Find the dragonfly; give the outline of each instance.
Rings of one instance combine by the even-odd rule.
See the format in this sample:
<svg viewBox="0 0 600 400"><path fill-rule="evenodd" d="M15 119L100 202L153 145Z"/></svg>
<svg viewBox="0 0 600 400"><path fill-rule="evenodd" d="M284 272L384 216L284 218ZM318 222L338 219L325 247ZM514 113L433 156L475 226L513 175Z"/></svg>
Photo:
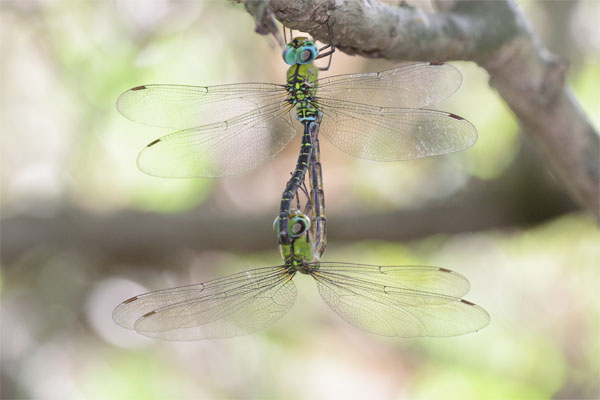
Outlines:
<svg viewBox="0 0 600 400"><path fill-rule="evenodd" d="M140 153L137 160L138 167L147 174L164 177L218 177L238 174L251 169L274 157L292 140L300 126L304 127L297 167L285 188L280 209L280 243L289 244L291 239L287 230L287 217L290 204L306 171L310 144L308 140L310 126L319 118L319 131L341 150L355 156L378 161L397 161L450 153L473 146L477 138L477 131L471 123L455 114L425 109L427 105L447 98L459 88L463 77L455 67L440 62L420 63L376 73L339 75L319 80L317 71L329 69L316 67L313 62L332 53L336 48L330 44L318 49L314 41L304 37L295 37L288 43L282 53L283 60L289 65L286 84L248 83L215 86L145 85L135 87L122 94L117 101L117 108L126 118L150 125L180 129L148 144ZM291 110L295 110L295 123Z"/></svg>
<svg viewBox="0 0 600 400"><path fill-rule="evenodd" d="M319 78L319 70L327 70L315 66L314 61L332 52L332 44L319 49L311 38L295 37L287 44L281 55L288 66L286 84L258 83L242 83L212 86L153 84L137 86L121 94L117 101L117 111L130 120L157 127L171 128L175 131L152 141L142 149L137 158L138 168L149 175L174 178L197 177L221 177L239 174L250 170L275 157L296 135L302 126L305 134L310 123L321 117L319 133L342 151L357 157L377 161L400 161L455 152L471 147L477 139L477 131L471 123L456 114L424 108L450 96L459 89L463 76L454 66L439 62L417 63L375 73L358 73Z"/></svg>
<svg viewBox="0 0 600 400"><path fill-rule="evenodd" d="M482 307L462 298L469 290L469 282L465 277L448 269L434 266L386 266L339 262L323 262L314 258L313 247L310 241L310 217L293 208L289 216L289 230L293 239L289 247L279 245L285 261L280 265L252 269L203 283L156 291L132 297L115 308L112 319L119 325L155 339L187 341L194 340L226 338L249 334L268 327L284 316L294 304L297 293L293 280L296 275L310 275L316 283L321 297L332 310L349 323L363 330L383 336L412 337L432 336L437 337L460 335L480 330L489 323L489 315Z"/></svg>
<svg viewBox="0 0 600 400"><path fill-rule="evenodd" d="M297 274L311 276L316 283L321 297L332 310L349 323L361 329L378 335L402 337L441 336L455 336L477 331L487 326L490 320L489 314L481 307L462 298L470 289L467 278L448 269L434 266L386 266L339 262L320 262L325 242L324 199L318 149L313 143L308 166L310 191L304 190L308 198L305 209L311 212L312 218L297 208L290 208L286 220L291 242L278 244L284 264L253 269L203 283L152 292L129 298L114 309L113 318L117 324L152 338L168 340L195 340L225 338L249 334L268 327L284 316L294 304L297 292L293 280ZM279 236L280 216L274 220L274 232ZM313 123L310 138L315 138L318 125Z"/></svg>
<svg viewBox="0 0 600 400"><path fill-rule="evenodd" d="M350 74L318 79L318 71L329 69L315 67L314 61L333 52L336 48L330 44L318 49L314 41L304 37L295 37L288 43L281 54L288 66L286 85L253 83L213 86L161 85L144 85L135 87L122 94L117 101L117 108L126 118L150 125L180 129L148 144L139 154L136 165L146 174L163 177L218 177L238 174L251 169L274 157L292 140L300 126L304 127L297 167L285 188L280 211L280 241L288 245L291 240L287 230L287 211L299 184L303 181L311 145L308 139L310 126L319 118L319 132L340 149L351 155L377 161L397 161L450 153L468 148L476 142L477 132L473 124L454 114L422 108L452 95L461 84L462 76L454 66L438 62L420 63L376 73ZM291 110L295 110L295 122Z"/></svg>

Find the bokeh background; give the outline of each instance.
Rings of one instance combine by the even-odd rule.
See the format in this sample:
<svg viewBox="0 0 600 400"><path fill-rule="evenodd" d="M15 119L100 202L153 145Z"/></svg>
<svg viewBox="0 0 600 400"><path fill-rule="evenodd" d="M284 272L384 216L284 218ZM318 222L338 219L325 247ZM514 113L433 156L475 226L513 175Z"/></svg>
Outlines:
<svg viewBox="0 0 600 400"><path fill-rule="evenodd" d="M292 311L270 328L253 335L225 340L179 343L153 341L114 325L111 310L123 300L145 291L204 281L231 273L281 262L271 228L283 187L295 163L299 137L275 159L243 176L217 180L152 178L138 171L134 162L141 147L168 131L134 124L117 113L114 101L123 90L148 82L208 85L249 81L284 82L285 67L274 39L254 33L253 21L240 4L218 1L114 1L0 0L1 252L1 398L111 399L224 398L590 399L599 397L600 320L598 295L599 237L595 219L580 211L548 169L539 146L520 130L511 112L487 83L487 74L473 63L455 62L464 75L463 88L438 108L464 116L478 127L479 139L475 147L457 154L401 163L375 163L348 157L323 140L321 144L330 239L324 260L372 263L437 265L456 270L469 278L473 287L467 298L488 309L493 322L479 333L453 338L394 339L374 336L349 326L326 307L309 277L297 277L298 299ZM596 127L600 126L600 24L600 1L518 1L546 46L570 62L569 84ZM380 70L397 64L335 53L330 74Z"/></svg>

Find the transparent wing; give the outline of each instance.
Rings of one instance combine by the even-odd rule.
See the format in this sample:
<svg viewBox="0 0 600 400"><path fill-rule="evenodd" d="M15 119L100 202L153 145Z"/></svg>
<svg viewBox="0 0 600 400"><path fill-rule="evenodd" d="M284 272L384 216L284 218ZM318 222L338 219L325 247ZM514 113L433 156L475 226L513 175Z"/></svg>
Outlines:
<svg viewBox="0 0 600 400"><path fill-rule="evenodd" d="M122 115L131 120L154 126L178 129L184 129L223 121L259 108L267 104L285 100L288 97L284 87L280 85L261 83L243 83L237 84L203 87L199 86L173 85L162 84L138 86L123 93L117 100L117 108Z"/></svg>
<svg viewBox="0 0 600 400"><path fill-rule="evenodd" d="M356 157L379 161L400 161L460 151L473 145L477 138L476 128L468 121L454 114L434 110L375 107L369 105L330 99L321 98L318 105L324 115L320 127L320 134L341 150Z"/></svg>
<svg viewBox="0 0 600 400"><path fill-rule="evenodd" d="M295 135L298 124L294 124L289 112L291 105L281 102L271 104L225 121L184 130L172 133L150 143L140 152L137 162L139 169L150 175L164 177L214 177L234 175L251 169L273 158L288 144Z"/></svg>
<svg viewBox="0 0 600 400"><path fill-rule="evenodd" d="M421 108L449 97L460 87L462 80L461 72L451 65L442 63L418 63L376 73L368 73L341 75L325 78L318 80L318 100L322 97L337 100L342 100L382 107L409 108Z"/></svg>
<svg viewBox="0 0 600 400"><path fill-rule="evenodd" d="M134 297L118 305L113 312L113 319L119 325L149 337L167 340L193 340L223 338L248 334L271 325L283 316L295 302L296 290L292 280L294 273L284 266L275 266L250 270L200 284L157 291Z"/></svg>
<svg viewBox="0 0 600 400"><path fill-rule="evenodd" d="M370 265L335 263L320 263L311 273L317 284L319 292L329 307L345 320L358 328L380 335L406 337L435 336L454 336L476 331L486 326L490 319L488 313L482 308L470 302L458 298L468 291L469 285L466 279L457 273L439 267L395 266L385 267Z"/></svg>

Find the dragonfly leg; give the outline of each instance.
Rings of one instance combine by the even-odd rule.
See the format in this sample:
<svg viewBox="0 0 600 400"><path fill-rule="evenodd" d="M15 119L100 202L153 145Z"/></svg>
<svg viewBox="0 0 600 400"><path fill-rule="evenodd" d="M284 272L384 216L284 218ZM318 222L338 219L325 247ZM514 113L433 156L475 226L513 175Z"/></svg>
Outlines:
<svg viewBox="0 0 600 400"><path fill-rule="evenodd" d="M335 46L333 43L333 31L332 27L333 23L329 24L328 22L329 42L328 44L319 49L319 54L315 59L323 58L327 56L329 56L329 60L327 66L325 67L319 67L318 69L321 71L327 71L330 67L332 59L332 55L335 51ZM330 50L324 53L322 53L323 51L329 49L331 49Z"/></svg>

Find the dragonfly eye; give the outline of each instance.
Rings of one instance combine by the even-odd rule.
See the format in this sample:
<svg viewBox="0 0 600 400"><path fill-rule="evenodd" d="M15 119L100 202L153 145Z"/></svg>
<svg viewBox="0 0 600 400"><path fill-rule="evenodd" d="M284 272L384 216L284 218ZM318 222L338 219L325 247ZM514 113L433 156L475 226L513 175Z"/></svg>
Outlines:
<svg viewBox="0 0 600 400"><path fill-rule="evenodd" d="M294 238L302 236L306 232L310 226L310 220L306 215L301 214L295 216L290 219L290 235Z"/></svg>
<svg viewBox="0 0 600 400"><path fill-rule="evenodd" d="M305 215L299 213L290 217L289 222L289 233L292 238L296 238L301 236L307 231L310 226L310 219ZM280 217L275 217L273 224L273 229L275 233L276 237L278 237L280 233Z"/></svg>
<svg viewBox="0 0 600 400"><path fill-rule="evenodd" d="M280 218L278 217L277 216L274 220L273 225L273 229L275 233L275 236L278 237L280 232L280 227L279 229L280 222Z"/></svg>
<svg viewBox="0 0 600 400"><path fill-rule="evenodd" d="M296 64L296 57L297 49L293 48L289 45L282 52L282 56L285 63L289 65L293 65Z"/></svg>
<svg viewBox="0 0 600 400"><path fill-rule="evenodd" d="M299 49L300 50L302 51L298 52L297 53L297 63L300 64L304 64L312 62L317 56L318 51L317 50L315 46L311 45L306 46L306 45Z"/></svg>

